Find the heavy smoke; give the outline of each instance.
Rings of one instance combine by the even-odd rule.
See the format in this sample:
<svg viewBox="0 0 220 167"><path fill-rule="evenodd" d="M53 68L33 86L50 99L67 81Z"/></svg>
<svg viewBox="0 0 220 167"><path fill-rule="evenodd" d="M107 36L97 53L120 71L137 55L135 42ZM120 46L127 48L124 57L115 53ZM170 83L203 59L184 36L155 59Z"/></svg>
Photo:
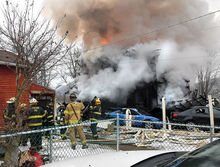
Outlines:
<svg viewBox="0 0 220 167"><path fill-rule="evenodd" d="M125 99L130 92L142 81L147 82L157 79L165 78L168 83L161 93L169 99L180 98L184 96L184 79L190 80L192 85L195 80L195 72L208 58L208 51L217 39L216 31L205 31L216 24L217 15L211 15L189 22L172 27L168 26L179 22L205 14L210 11L208 1L204 0L120 0L65 0L61 1L57 0L47 0L46 5L48 13L56 21L63 18L62 24L59 30L59 34L64 34L68 29L69 33L68 40L73 41L79 39L83 39L85 52L82 57L83 62L85 63L87 68L86 73L80 76L78 83L79 95L82 99L91 98L94 96L106 97L113 101L119 100L118 98ZM156 57L155 65L150 61ZM108 64L104 68L102 64Z"/></svg>

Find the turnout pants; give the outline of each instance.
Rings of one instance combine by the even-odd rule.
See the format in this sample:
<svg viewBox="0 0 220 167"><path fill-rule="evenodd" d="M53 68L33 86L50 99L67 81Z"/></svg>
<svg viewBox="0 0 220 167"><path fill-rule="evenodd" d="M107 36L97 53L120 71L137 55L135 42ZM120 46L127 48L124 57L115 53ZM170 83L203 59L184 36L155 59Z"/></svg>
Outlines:
<svg viewBox="0 0 220 167"><path fill-rule="evenodd" d="M31 147L30 146L30 150L39 151L41 148L42 150L42 132L38 132L36 133L32 133L29 135ZM39 128L31 128L31 130L35 130Z"/></svg>
<svg viewBox="0 0 220 167"><path fill-rule="evenodd" d="M82 126L78 126L70 128L70 138L72 146L75 146L76 145L75 128L78 133L81 140L82 145L85 145L86 143L86 139L85 135L83 131L83 127Z"/></svg>
<svg viewBox="0 0 220 167"><path fill-rule="evenodd" d="M61 129L60 130L60 134L61 138L63 138L67 136L65 133L67 129L68 128L63 128Z"/></svg>
<svg viewBox="0 0 220 167"><path fill-rule="evenodd" d="M98 138L97 129L97 123L92 123L90 126L91 132L92 130L93 138ZM95 121L90 121L93 122L97 122Z"/></svg>

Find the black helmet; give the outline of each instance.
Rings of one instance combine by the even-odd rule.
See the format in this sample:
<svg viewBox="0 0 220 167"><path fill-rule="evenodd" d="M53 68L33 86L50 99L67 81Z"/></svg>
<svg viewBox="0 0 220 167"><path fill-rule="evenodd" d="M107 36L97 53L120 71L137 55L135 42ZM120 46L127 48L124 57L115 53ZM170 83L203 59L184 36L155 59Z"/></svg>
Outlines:
<svg viewBox="0 0 220 167"><path fill-rule="evenodd" d="M71 93L70 95L70 99L76 99L77 98L75 93Z"/></svg>

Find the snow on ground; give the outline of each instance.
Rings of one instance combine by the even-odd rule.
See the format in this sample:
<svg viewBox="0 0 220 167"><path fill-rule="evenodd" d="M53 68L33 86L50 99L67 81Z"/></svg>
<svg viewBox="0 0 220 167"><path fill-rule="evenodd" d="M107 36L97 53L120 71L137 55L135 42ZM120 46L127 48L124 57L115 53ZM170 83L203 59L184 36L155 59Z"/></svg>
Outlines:
<svg viewBox="0 0 220 167"><path fill-rule="evenodd" d="M43 165L46 167L114 167L126 167L130 166L147 158L158 154L168 152L172 152L170 151L159 151L151 150L147 150L145 151L130 151L108 152L94 155L90 155L76 158L69 159L52 163L51 164Z"/></svg>

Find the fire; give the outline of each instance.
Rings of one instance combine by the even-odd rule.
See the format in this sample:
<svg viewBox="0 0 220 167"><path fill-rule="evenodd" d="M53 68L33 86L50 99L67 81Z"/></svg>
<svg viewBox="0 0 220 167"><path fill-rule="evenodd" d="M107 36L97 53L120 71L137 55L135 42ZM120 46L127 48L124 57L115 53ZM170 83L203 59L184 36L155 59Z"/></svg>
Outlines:
<svg viewBox="0 0 220 167"><path fill-rule="evenodd" d="M109 43L111 41L109 39L105 38L101 40L100 43L100 44L105 45Z"/></svg>

